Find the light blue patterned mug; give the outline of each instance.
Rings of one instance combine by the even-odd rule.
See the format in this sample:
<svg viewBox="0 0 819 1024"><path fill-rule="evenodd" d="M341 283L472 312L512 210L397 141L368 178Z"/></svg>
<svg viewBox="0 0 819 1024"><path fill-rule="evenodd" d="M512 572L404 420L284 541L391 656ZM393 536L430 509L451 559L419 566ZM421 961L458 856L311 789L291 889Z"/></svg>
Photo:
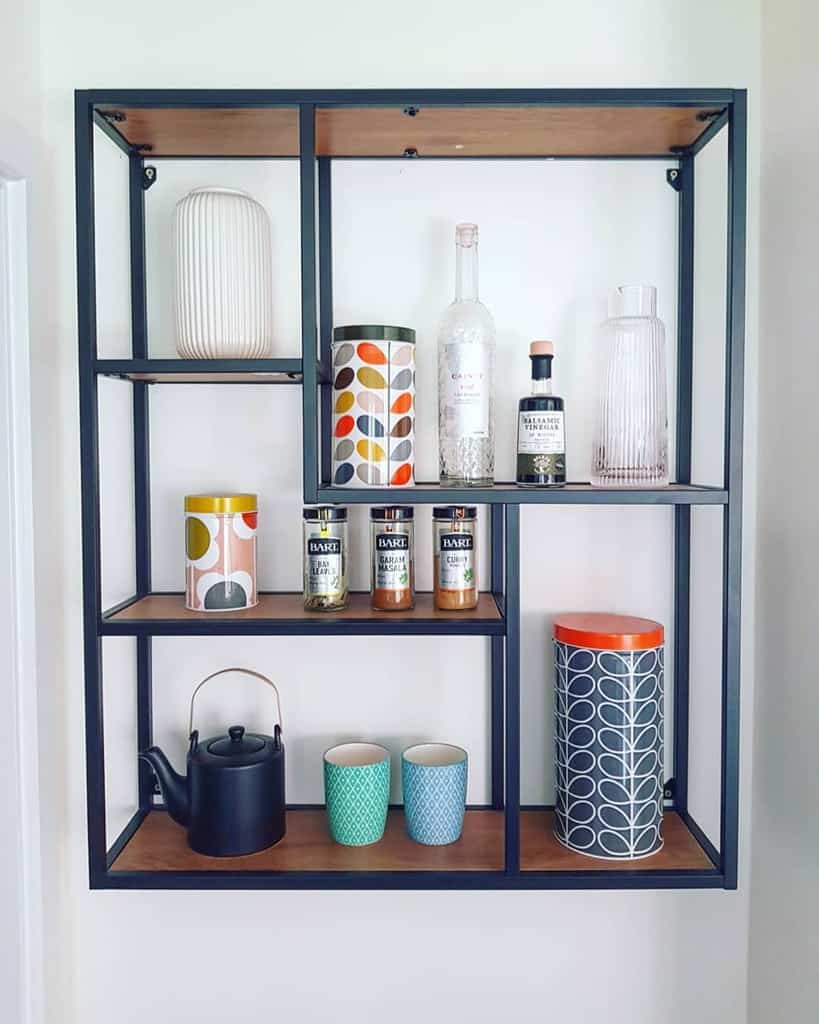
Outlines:
<svg viewBox="0 0 819 1024"><path fill-rule="evenodd" d="M374 743L355 742L342 744L329 749L324 755L325 797L330 832L335 842L349 846L364 846L380 841L384 833L388 810L390 786L390 754L384 747Z"/></svg>
<svg viewBox="0 0 819 1024"><path fill-rule="evenodd" d="M468 767L468 754L461 747L440 743L424 743L407 748L402 755L402 780L405 818L410 839L425 845L448 845L458 840L462 832L465 810Z"/></svg>

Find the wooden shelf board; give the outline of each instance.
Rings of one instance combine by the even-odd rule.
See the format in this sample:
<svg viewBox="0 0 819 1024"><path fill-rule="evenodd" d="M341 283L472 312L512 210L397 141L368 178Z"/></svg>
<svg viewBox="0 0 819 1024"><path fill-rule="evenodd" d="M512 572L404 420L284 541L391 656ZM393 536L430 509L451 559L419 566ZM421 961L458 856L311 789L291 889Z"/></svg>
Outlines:
<svg viewBox="0 0 819 1024"><path fill-rule="evenodd" d="M403 106L318 108L316 112L316 155L340 157L402 157L407 149L414 149L422 157L506 156L519 157L674 156L676 147L689 147L709 126L697 116L714 110L709 107L671 106L468 106L423 106L414 118L404 115ZM126 118L112 125L131 145L152 147L142 151L145 158L213 156L234 157L298 157L299 151L297 107L215 108L140 108L116 107ZM100 112L114 108L104 103Z"/></svg>
<svg viewBox="0 0 819 1024"><path fill-rule="evenodd" d="M643 871L714 870L714 866L677 813L666 812L663 821L664 846L658 853L646 858L630 861L596 859L569 850L556 839L553 831L554 813L550 811L521 811L521 829L520 842L522 871Z"/></svg>
<svg viewBox="0 0 819 1024"><path fill-rule="evenodd" d="M165 811L150 812L113 863L111 873L124 872L299 872L502 871L504 866L504 816L502 811L472 809L466 813L463 835L457 843L441 847L428 847L412 842L407 836L402 809L390 809L384 839L370 846L356 848L340 846L331 840L324 809L288 810L286 837L274 847L246 857L212 858L193 852L187 845L185 830L174 822ZM553 836L551 811L522 811L521 816L521 872L638 872L711 871L716 870L677 814L669 812L664 817L664 848L654 856L634 861L610 861L586 857L563 847Z"/></svg>
<svg viewBox="0 0 819 1024"><path fill-rule="evenodd" d="M417 593L414 609L406 611L384 612L373 610L370 606L370 595L365 593L350 593L346 609L333 612L313 612L304 610L301 593L261 593L256 607L232 612L201 612L185 609L183 594L150 594L104 617L110 623L155 622L220 622L241 623L265 621L313 625L318 633L322 628L338 623L361 623L394 625L398 623L486 623L501 624L503 619L492 594L484 592L479 595L478 608L464 611L441 611L434 608L432 593Z"/></svg>
<svg viewBox="0 0 819 1024"><path fill-rule="evenodd" d="M514 482L499 482L487 487L445 487L436 482L419 482L412 487L392 487L387 489L320 486L318 490L318 501L348 504L375 504L384 501L387 494L392 502L409 504L467 502L475 504L509 503L522 504L661 504L665 505L682 504L727 504L727 492L723 488L673 483L662 487L646 488L633 487L627 488L597 487L587 483L572 483L556 488L519 487Z"/></svg>
<svg viewBox="0 0 819 1024"><path fill-rule="evenodd" d="M151 812L112 865L111 871L189 872L246 871L291 872L296 871L502 871L504 862L503 842L504 830L504 812L489 810L473 810L466 813L463 833L459 841L448 846L430 847L417 844L408 838L402 810L390 810L385 835L381 842L365 847L344 847L333 842L328 831L326 814L323 809L287 811L287 834L281 842L268 850L244 857L214 858L195 853L187 845L185 830L174 822L165 811Z"/></svg>

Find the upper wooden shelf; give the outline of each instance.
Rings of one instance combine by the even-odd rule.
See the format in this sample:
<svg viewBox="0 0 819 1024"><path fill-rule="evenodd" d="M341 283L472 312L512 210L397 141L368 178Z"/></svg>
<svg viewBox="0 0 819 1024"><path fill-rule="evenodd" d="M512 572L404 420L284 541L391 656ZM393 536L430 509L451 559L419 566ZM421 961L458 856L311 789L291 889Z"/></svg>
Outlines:
<svg viewBox="0 0 819 1024"><path fill-rule="evenodd" d="M321 157L400 157L409 154L426 157L673 157L694 144L722 108L711 106L636 106L484 105L471 104L460 106L419 106L411 117L402 106L335 106L316 109L316 152ZM299 153L299 112L297 107L134 107L100 104L97 108L115 130L146 157L297 157Z"/></svg>

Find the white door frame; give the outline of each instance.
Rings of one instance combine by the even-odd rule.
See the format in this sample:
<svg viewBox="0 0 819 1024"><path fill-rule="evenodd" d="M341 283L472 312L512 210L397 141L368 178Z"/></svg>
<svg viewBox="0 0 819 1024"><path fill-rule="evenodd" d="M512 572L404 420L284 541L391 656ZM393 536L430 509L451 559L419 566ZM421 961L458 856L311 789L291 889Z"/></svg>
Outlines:
<svg viewBox="0 0 819 1024"><path fill-rule="evenodd" d="M17 907L7 907L6 927L16 912L18 993L4 994L4 1005L19 1007L20 1024L41 1024L44 1016L43 919L40 837L39 762L34 586L34 552L27 261L29 253L25 180L0 163L0 499L5 505L0 511L0 566L6 566L5 595L0 594L0 692L9 717L3 740L13 771L3 779L10 805L4 828L3 856L11 859L11 870L16 860Z"/></svg>

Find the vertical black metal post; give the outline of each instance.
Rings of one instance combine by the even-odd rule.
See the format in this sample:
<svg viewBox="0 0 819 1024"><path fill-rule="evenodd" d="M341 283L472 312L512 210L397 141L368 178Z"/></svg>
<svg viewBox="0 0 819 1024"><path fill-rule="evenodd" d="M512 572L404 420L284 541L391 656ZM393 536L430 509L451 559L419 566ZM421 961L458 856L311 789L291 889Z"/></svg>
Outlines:
<svg viewBox="0 0 819 1024"><path fill-rule="evenodd" d="M491 637L491 802L494 809L501 810L504 804L504 678L505 672L504 637ZM506 605L504 591L504 507L498 503L491 506L491 575L490 584L494 598L505 614Z"/></svg>
<svg viewBox="0 0 819 1024"><path fill-rule="evenodd" d="M505 788L505 871L516 875L520 868L520 619L520 507L515 504L505 505L505 600L506 615L505 714L506 769Z"/></svg>
<svg viewBox="0 0 819 1024"><path fill-rule="evenodd" d="M320 363L325 371L324 378L330 377L331 361L331 345L333 325L333 271L332 226L332 163L329 157L318 158L318 199L319 321L319 345ZM320 386L320 422L318 440L320 459L320 477L322 486L330 486L331 464L330 427L332 416L332 387L329 379L324 379Z"/></svg>
<svg viewBox="0 0 819 1024"><path fill-rule="evenodd" d="M679 161L678 276L678 326L676 444L676 480L680 483L691 484L692 454L694 268L694 212L695 164L693 155L683 155ZM678 811L686 814L688 797L689 713L691 509L689 505L675 505L674 512L674 739L673 755L674 807Z"/></svg>
<svg viewBox="0 0 819 1024"><path fill-rule="evenodd" d="M307 504L317 502L318 474L317 340L316 225L315 106L307 103L299 105L300 169L302 341L303 389L303 483L304 499Z"/></svg>
<svg viewBox="0 0 819 1024"><path fill-rule="evenodd" d="M728 155L728 229L727 268L725 484L729 497L724 513L722 716L722 769L720 853L726 888L736 888L738 847L741 605L743 412L746 213L746 92L738 89L734 95L729 122Z"/></svg>
<svg viewBox="0 0 819 1024"><path fill-rule="evenodd" d="M99 625L101 610L98 401L94 362L97 355L94 211L94 150L92 108L85 92L75 94L76 237L77 241L80 437L82 518L83 631L84 643L87 818L90 886L95 888L103 884L106 871L106 803L105 799L102 652Z"/></svg>
<svg viewBox="0 0 819 1024"><path fill-rule="evenodd" d="M150 426L149 403L149 386L143 382L134 382L133 387L134 522L135 528L135 577L137 594L142 597L151 591ZM138 154L132 153L129 157L130 264L132 329L132 354L135 359L148 359L145 233L145 190L143 186L144 162ZM136 639L137 678L137 748L141 751L152 744L152 637L139 635ZM138 764L139 809L144 811L150 810L154 786L153 774L148 764L140 760Z"/></svg>

